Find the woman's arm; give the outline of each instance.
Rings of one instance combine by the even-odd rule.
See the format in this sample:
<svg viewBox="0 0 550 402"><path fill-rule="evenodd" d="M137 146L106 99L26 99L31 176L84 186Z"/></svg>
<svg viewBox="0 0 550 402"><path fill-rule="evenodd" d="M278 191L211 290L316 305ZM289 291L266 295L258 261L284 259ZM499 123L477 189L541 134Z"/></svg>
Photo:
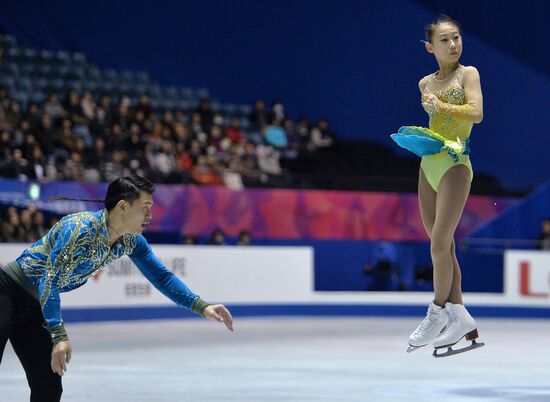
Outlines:
<svg viewBox="0 0 550 402"><path fill-rule="evenodd" d="M463 74L463 86L467 103L463 105L456 105L442 102L433 94L424 94L423 99L423 106L427 111L448 114L454 117L476 123L480 123L483 118L483 104L479 73L475 67L466 67Z"/></svg>

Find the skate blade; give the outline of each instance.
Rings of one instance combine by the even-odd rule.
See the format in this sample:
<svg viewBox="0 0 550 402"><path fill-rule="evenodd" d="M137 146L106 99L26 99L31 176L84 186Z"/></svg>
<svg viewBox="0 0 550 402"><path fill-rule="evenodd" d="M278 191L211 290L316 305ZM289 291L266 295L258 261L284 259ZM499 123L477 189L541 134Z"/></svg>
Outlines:
<svg viewBox="0 0 550 402"><path fill-rule="evenodd" d="M428 345L414 346L413 346L409 344L409 346L406 351L408 352L406 353L410 353L416 351L416 350L421 348L425 346L426 346Z"/></svg>
<svg viewBox="0 0 550 402"><path fill-rule="evenodd" d="M474 340L472 340L472 344L466 347L459 349L453 349L452 346L447 346L447 351L442 353L438 353L438 351L443 348L438 348L434 350L433 355L433 357L438 358L440 358L447 357L466 352L485 346L485 344L483 343L479 343Z"/></svg>

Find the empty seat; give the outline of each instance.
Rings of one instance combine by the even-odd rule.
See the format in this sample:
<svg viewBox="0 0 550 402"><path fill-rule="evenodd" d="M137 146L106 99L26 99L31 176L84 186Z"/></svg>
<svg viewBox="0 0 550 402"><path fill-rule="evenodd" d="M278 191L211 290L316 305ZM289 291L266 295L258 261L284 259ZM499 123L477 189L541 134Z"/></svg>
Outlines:
<svg viewBox="0 0 550 402"><path fill-rule="evenodd" d="M144 71L139 71L135 74L135 78L137 82L145 84L150 82L150 79L148 73Z"/></svg>
<svg viewBox="0 0 550 402"><path fill-rule="evenodd" d="M110 81L114 83L119 81L119 75L117 71L113 69L107 69L103 71L103 76L105 79Z"/></svg>

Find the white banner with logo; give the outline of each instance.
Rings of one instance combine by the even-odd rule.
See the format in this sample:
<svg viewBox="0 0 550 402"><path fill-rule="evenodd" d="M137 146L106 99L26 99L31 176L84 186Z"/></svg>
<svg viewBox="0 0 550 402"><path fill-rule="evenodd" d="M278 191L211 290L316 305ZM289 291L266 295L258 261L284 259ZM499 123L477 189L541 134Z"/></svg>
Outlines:
<svg viewBox="0 0 550 402"><path fill-rule="evenodd" d="M227 246L177 246L155 245L152 249L166 267L181 279L194 291L210 302L237 303L294 303L307 301L313 291L313 249L309 247L249 247ZM123 257L88 280L87 284L73 291L61 294L63 307L144 306L173 305L173 303L153 287L138 270L128 257ZM26 245L14 244L1 244L0 249L0 261L2 265L16 259L24 249Z"/></svg>
<svg viewBox="0 0 550 402"><path fill-rule="evenodd" d="M537 305L550 307L550 251L522 251L510 250L505 252L505 263L504 288L507 299L515 304L530 305Z"/></svg>
<svg viewBox="0 0 550 402"><path fill-rule="evenodd" d="M335 304L418 305L427 304L433 297L432 292L322 292L314 290L314 266L313 249L309 247L265 247L153 245L153 250L167 268L179 277L194 291L206 300L213 303L260 305L265 304ZM116 261L77 290L61 294L64 308L169 306L173 304L147 281L128 258L124 257ZM504 254L504 293L465 293L465 300L468 305L506 307L513 306L550 307L550 252L534 251L509 251ZM0 244L0 264L3 265L16 259L27 245L17 244Z"/></svg>

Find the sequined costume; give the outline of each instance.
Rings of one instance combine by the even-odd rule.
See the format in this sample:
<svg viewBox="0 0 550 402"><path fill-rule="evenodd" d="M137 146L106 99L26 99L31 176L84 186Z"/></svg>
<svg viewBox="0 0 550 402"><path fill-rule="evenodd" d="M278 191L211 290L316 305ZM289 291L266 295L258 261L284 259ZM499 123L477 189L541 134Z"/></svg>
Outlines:
<svg viewBox="0 0 550 402"><path fill-rule="evenodd" d="M471 173L470 180L473 176L473 171L469 156L470 151L469 144L469 139L473 123L461 117L470 112L472 107L466 103L465 93L460 81L464 70L464 66L459 66L449 80L448 84L442 89L434 89L434 82L443 82L448 80L437 80L434 73L429 76L426 83L425 92L434 94L443 103L437 111L429 113L429 129L423 127L407 126L403 127L395 134L391 135L392 139L399 145L422 157L421 167L432 188L437 191L442 177L451 167L461 164L467 166Z"/></svg>
<svg viewBox="0 0 550 402"><path fill-rule="evenodd" d="M94 212L83 212L65 216L45 236L23 252L16 262L6 267L6 272L39 301L45 321L45 326L50 333L54 343L68 339L62 321L60 307L60 293L70 291L84 285L89 278L113 261L125 255L129 257L148 280L165 295L181 307L187 308L202 315L207 304L203 301L159 261L142 235L125 234L110 248L107 225L107 210L101 210Z"/></svg>

